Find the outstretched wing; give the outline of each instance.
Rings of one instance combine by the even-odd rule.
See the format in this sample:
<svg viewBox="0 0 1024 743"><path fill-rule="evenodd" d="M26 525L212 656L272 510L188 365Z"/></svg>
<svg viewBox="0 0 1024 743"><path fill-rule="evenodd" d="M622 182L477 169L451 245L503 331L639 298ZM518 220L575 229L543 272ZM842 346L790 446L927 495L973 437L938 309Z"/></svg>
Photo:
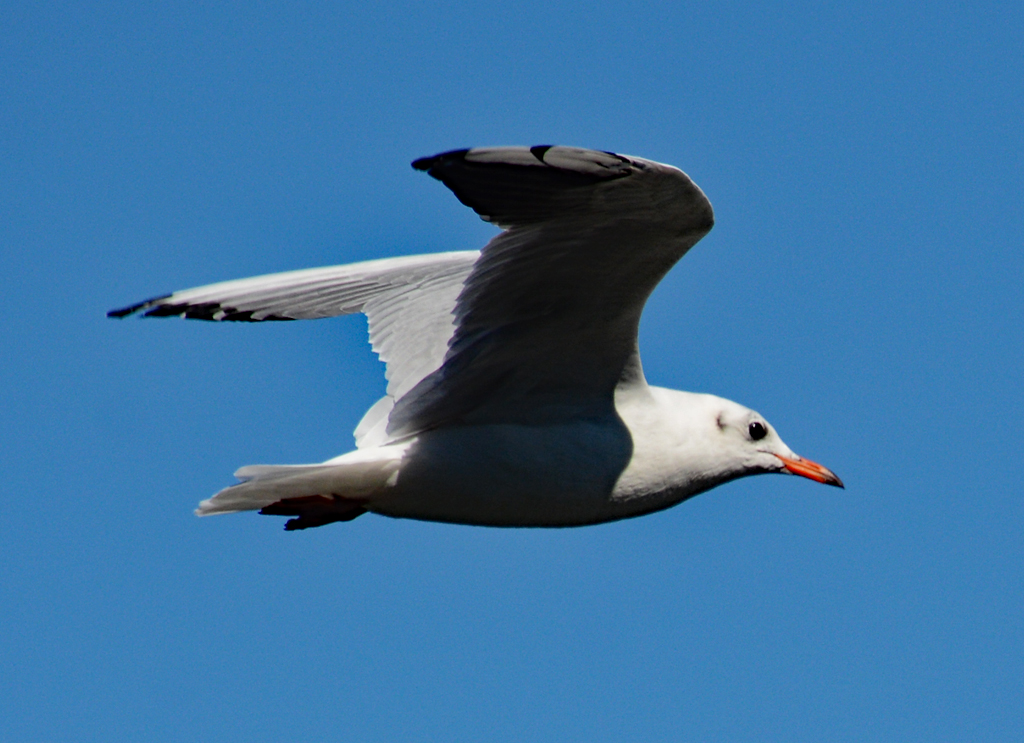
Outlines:
<svg viewBox="0 0 1024 743"><path fill-rule="evenodd" d="M437 426L461 423L541 423L562 418L613 414L614 387L625 377L642 378L636 346L638 323L646 299L661 278L713 225L712 207L698 187L678 169L638 158L566 147L504 147L454 151L416 161L413 166L439 179L485 219L507 228L482 250L390 259L256 277L181 291L107 313L116 318L136 313L218 321L262 321L322 318L361 311L368 316L372 345L387 365L388 394L365 415L356 430L358 446L368 446Z"/></svg>
<svg viewBox="0 0 1024 743"><path fill-rule="evenodd" d="M443 363L397 401L386 430L394 436L454 423L542 423L567 416L604 416L612 410L614 389L625 374L640 374L636 348L638 324L645 301L661 278L713 225L713 210L703 193L683 172L673 167L633 157L566 147L503 147L453 151L412 163L439 180L484 218L507 228L487 245L466 280L455 307L456 329Z"/></svg>
<svg viewBox="0 0 1024 743"><path fill-rule="evenodd" d="M181 291L109 312L110 317L124 317L138 312L146 316L180 316L191 319L250 322L323 318L359 312L367 314L371 345L386 364L387 396L371 409L355 431L360 447L384 441L383 423L394 402L442 364L454 329L453 309L464 282L479 254L477 250L385 259L346 265L287 272L219 283Z"/></svg>

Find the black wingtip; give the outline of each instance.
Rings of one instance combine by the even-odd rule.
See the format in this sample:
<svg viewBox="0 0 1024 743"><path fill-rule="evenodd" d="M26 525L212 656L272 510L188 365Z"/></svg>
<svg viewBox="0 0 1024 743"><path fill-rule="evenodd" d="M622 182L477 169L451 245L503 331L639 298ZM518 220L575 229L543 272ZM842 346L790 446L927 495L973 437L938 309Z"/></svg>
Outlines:
<svg viewBox="0 0 1024 743"><path fill-rule="evenodd" d="M144 308L171 296L171 294L166 294L160 296L151 298L130 306L109 311L106 314L107 317L120 319L135 313Z"/></svg>
<svg viewBox="0 0 1024 743"><path fill-rule="evenodd" d="M545 153L553 147L553 145L539 145L537 146L530 147L530 151L538 161L545 164L544 157Z"/></svg>
<svg viewBox="0 0 1024 743"><path fill-rule="evenodd" d="M435 166L443 161L450 160L454 158L463 159L470 149L458 149L445 152L435 155L421 158L414 160L411 164L414 169L421 171L428 172Z"/></svg>
<svg viewBox="0 0 1024 743"><path fill-rule="evenodd" d="M145 303L139 304L119 309L111 310L106 313L107 318L123 318L134 313L142 307Z"/></svg>

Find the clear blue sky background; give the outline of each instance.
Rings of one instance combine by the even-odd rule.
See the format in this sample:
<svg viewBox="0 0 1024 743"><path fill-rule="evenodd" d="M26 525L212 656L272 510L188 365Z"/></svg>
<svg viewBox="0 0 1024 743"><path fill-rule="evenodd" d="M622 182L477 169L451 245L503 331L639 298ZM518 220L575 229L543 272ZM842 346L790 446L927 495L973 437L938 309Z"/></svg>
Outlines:
<svg viewBox="0 0 1024 743"><path fill-rule="evenodd" d="M1014 3L353 3L6 3L0 14L0 560L0 740L282 741L1022 740L1024 732L1024 505L1022 494L1022 156L1024 11ZM720 394L759 409L796 451L832 467L848 484L845 492L789 477L750 477L648 518L575 530L495 530L368 517L307 532L284 533L281 519L249 514L196 520L191 510L245 464L319 461L351 448L351 428L384 387L360 318L253 326L105 319L105 310L175 289L247 275L394 255L480 247L493 232L437 183L408 167L413 158L467 145L553 143L609 149L672 163L688 171L714 202L718 225L657 289L643 320L641 344L651 383Z"/></svg>

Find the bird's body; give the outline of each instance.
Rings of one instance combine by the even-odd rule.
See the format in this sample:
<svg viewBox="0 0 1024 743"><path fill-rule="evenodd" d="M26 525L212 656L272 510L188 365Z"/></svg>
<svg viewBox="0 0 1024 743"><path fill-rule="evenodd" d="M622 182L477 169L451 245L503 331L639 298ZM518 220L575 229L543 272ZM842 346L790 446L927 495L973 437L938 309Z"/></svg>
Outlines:
<svg viewBox="0 0 1024 743"><path fill-rule="evenodd" d="M413 163L440 180L485 218L507 228L481 251L400 258L247 279L178 292L110 313L253 321L317 318L359 311L369 316L371 344L388 366L388 394L369 411L356 429L357 450L318 465L244 467L235 474L243 481L200 504L200 515L245 510L292 516L290 530L350 519L368 511L396 517L497 526L575 526L615 520L660 510L736 477L766 472L788 472L841 486L833 473L792 453L759 414L729 400L646 385L637 350L637 328L645 300L662 276L714 224L710 204L689 178L675 168L639 159L588 150L543 147L464 149Z"/></svg>
<svg viewBox="0 0 1024 743"><path fill-rule="evenodd" d="M622 390L616 397L616 414L604 420L571 420L540 426L516 424L490 424L447 427L422 433L407 442L355 452L333 461L340 464L361 457L383 457L382 462L400 462L396 481L367 502L367 510L392 516L499 526L576 526L626 518L666 508L740 473L729 470L729 462L714 460L713 453L701 445L711 431L701 430L696 417L670 415L675 410L709 409L728 402L715 397L652 387Z"/></svg>

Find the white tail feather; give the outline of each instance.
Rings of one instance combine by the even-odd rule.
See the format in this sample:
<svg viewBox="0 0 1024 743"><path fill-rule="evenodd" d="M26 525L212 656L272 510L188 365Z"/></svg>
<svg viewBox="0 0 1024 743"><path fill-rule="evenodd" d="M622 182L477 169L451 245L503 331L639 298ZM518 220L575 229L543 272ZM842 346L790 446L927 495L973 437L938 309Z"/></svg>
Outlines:
<svg viewBox="0 0 1024 743"><path fill-rule="evenodd" d="M392 450L382 457L351 456L365 453L356 451L325 464L301 465L252 465L240 468L234 475L243 482L220 491L211 498L201 502L195 513L200 516L260 509L282 500L317 495L365 500L392 483L401 461L401 450Z"/></svg>

